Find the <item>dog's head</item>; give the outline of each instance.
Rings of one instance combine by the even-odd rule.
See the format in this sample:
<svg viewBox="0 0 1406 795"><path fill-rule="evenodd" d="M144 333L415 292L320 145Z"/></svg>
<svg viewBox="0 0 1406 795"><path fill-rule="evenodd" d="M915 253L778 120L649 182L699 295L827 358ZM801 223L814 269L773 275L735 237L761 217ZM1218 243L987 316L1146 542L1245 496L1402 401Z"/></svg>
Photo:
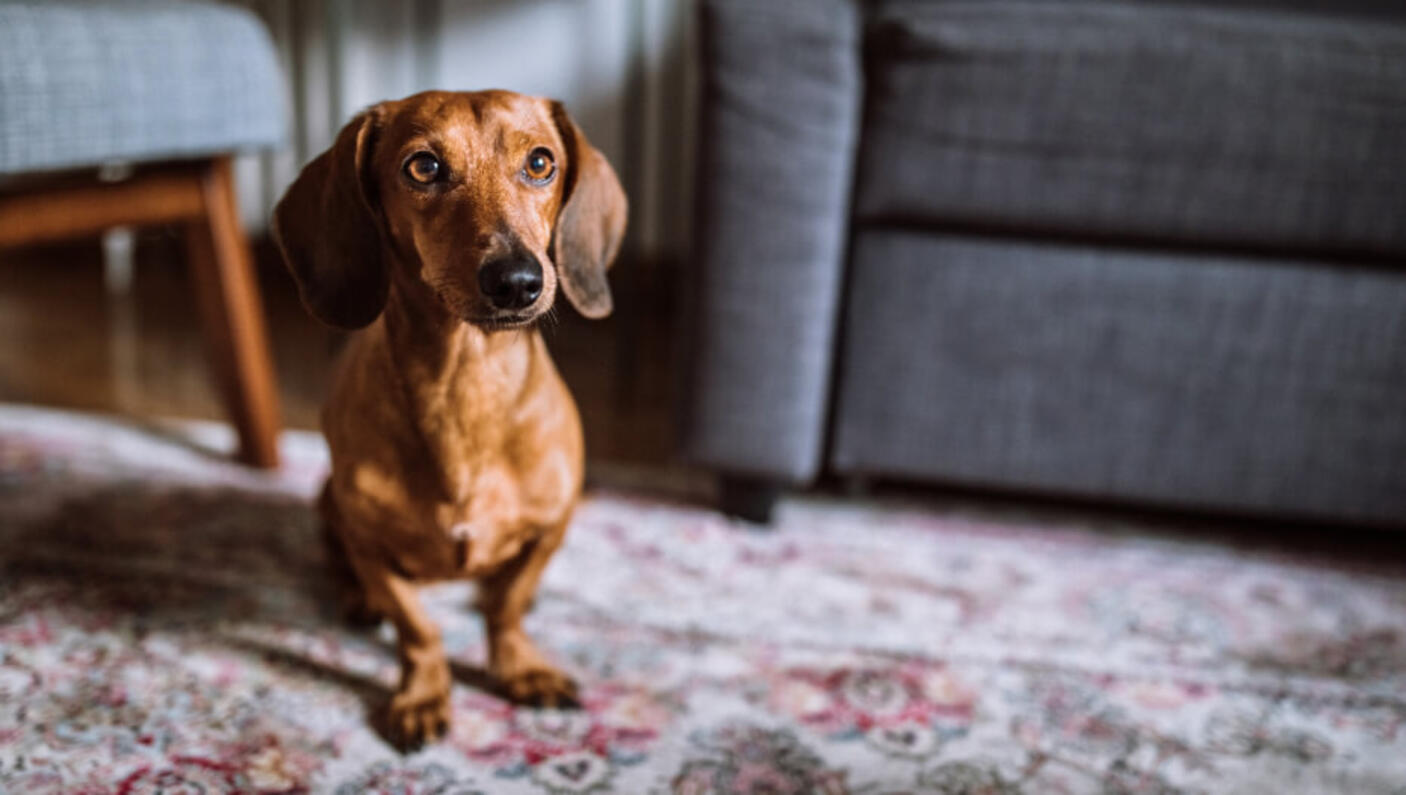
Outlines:
<svg viewBox="0 0 1406 795"><path fill-rule="evenodd" d="M373 106L352 119L341 131L332 147L307 165L274 210L274 235L310 313L329 325L355 329L374 321L386 304L394 267L423 282L453 316L489 329L529 325L553 305L558 283L578 312L592 319L609 315L613 305L605 274L619 250L627 217L626 197L608 161L592 147L558 102L501 91L429 92Z"/></svg>

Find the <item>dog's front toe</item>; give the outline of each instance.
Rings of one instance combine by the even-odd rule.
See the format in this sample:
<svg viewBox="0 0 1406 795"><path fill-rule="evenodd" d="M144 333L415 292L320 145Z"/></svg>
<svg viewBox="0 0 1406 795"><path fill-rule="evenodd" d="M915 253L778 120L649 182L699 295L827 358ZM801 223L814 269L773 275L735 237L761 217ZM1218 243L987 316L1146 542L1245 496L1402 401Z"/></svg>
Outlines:
<svg viewBox="0 0 1406 795"><path fill-rule="evenodd" d="M387 711L387 732L392 743L401 751L412 751L440 739L449 729L449 695L413 701L404 698L406 694L402 692L391 699L391 705Z"/></svg>
<svg viewBox="0 0 1406 795"><path fill-rule="evenodd" d="M450 708L448 694L419 697L403 691L393 698L387 711L387 734L392 743L403 752L417 749L444 736L448 730L450 722Z"/></svg>
<svg viewBox="0 0 1406 795"><path fill-rule="evenodd" d="M573 679L561 672L549 667L529 669L504 678L503 684L510 698L517 703L535 707L543 707L563 709L577 709L581 707L578 685Z"/></svg>

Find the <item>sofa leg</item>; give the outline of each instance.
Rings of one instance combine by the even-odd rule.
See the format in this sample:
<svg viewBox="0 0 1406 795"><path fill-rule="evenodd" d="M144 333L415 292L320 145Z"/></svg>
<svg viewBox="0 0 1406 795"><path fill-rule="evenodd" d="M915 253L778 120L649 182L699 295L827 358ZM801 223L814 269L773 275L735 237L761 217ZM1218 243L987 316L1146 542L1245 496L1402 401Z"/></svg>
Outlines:
<svg viewBox="0 0 1406 795"><path fill-rule="evenodd" d="M843 495L851 499L861 499L870 497L873 492L873 480L866 475L852 474L841 477L840 490Z"/></svg>
<svg viewBox="0 0 1406 795"><path fill-rule="evenodd" d="M780 487L773 482L759 478L725 475L720 478L719 487L719 497L720 509L727 515L758 524L771 524L774 507L780 495Z"/></svg>
<svg viewBox="0 0 1406 795"><path fill-rule="evenodd" d="M187 251L215 374L240 439L239 459L253 466L271 468L277 466L278 400L259 294L248 245L238 218L229 159L225 157L214 159L200 179L205 216L187 224Z"/></svg>

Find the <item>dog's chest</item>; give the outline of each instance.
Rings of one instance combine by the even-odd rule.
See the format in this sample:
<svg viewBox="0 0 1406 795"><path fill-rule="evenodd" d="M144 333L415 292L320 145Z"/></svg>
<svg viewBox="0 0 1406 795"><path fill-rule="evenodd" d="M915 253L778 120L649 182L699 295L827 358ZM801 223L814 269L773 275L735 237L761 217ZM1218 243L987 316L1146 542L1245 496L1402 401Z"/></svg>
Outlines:
<svg viewBox="0 0 1406 795"><path fill-rule="evenodd" d="M454 486L432 508L432 520L438 555L457 576L482 576L517 556L521 549L566 514L574 500L578 479L565 449L544 450L523 462L510 454L513 440L504 438L502 445L456 461L461 465L442 476Z"/></svg>
<svg viewBox="0 0 1406 795"><path fill-rule="evenodd" d="M522 355L467 356L464 363L439 359L432 368L426 362L394 357L388 348L369 349L371 365L334 396L325 426L334 452L334 468L343 474L349 510L363 504L362 525L381 527L379 545L397 558L401 570L427 577L478 576L513 558L531 539L564 521L576 499L581 476L581 437L574 404L538 340L529 338Z"/></svg>
<svg viewBox="0 0 1406 795"><path fill-rule="evenodd" d="M570 510L579 480L579 464L573 465L572 432L562 433L563 407L573 406L558 381L519 381L514 373L508 373L495 385L461 379L444 393L445 403L416 414L425 421L424 437L435 450L434 456L444 495L433 508L434 524L443 543L450 545L455 571L477 576L516 556L522 546Z"/></svg>
<svg viewBox="0 0 1406 795"><path fill-rule="evenodd" d="M410 401L410 414L448 496L455 500L463 501L482 477L492 478L511 455L514 437L519 431L515 405L525 390L529 368L529 358L513 350L490 356L472 349L468 343L452 345L445 360L432 367L413 368L406 380Z"/></svg>

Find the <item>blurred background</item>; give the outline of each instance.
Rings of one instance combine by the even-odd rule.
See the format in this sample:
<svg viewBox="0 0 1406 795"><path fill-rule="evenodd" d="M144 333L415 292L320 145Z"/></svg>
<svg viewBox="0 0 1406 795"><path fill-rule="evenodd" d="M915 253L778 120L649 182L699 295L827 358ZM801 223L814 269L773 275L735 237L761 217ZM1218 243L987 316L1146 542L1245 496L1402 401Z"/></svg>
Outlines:
<svg viewBox="0 0 1406 795"><path fill-rule="evenodd" d="M110 19L64 20L83 27L52 69L35 69L44 56L12 48L5 104L11 119L33 121L12 137L48 138L71 121L72 108L89 106L96 137L107 136L88 158L120 175L134 163L163 165L194 136L209 135L208 149L231 153L239 220L248 235L268 327L284 425L315 429L329 368L343 338L307 317L267 235L270 210L305 162L327 148L346 119L372 103L429 89L503 88L560 99L618 172L632 201L629 240L613 279L621 312L603 325L573 319L551 336L580 400L591 405L591 454L605 461L670 461L669 375L671 334L646 324L672 323L673 283L689 246L696 68L692 58L694 4L637 0L427 0L408 3L268 1L223 4L245 19L219 15L182 18L182 3L86 4L87 9ZM185 224L141 222L98 233L88 229L0 249L0 335L0 399L153 416L224 418L226 412L218 378L213 380L194 296ZM54 172L80 177L91 165L65 152L33 154L9 139L7 196L24 196ZM111 132L135 112L106 109L104 95L119 94L169 126L152 140L114 141ZM14 39L53 36L52 20L21 14L43 4L9 4ZM205 132L197 112L174 109L182 100L210 106L209 116L234 132ZM37 119L36 102L54 113L54 122ZM94 71L111 75L105 87L95 86ZM268 122L241 124L240 112ZM30 210L7 205L12 220Z"/></svg>
<svg viewBox="0 0 1406 795"><path fill-rule="evenodd" d="M159 416L222 418L251 391L209 377L211 342L248 336L218 329L221 310L192 264L191 222L94 215L67 235L34 233L34 196L52 193L51 173L98 173L112 186L194 156L229 156L239 223L245 229L284 427L312 428L340 339L305 315L266 235L268 213L287 183L360 107L423 89L503 88L560 98L616 167L632 200L631 235L613 277L618 314L601 324L569 316L546 334L582 407L594 470L620 465L703 488L734 514L764 520L781 488L839 487L856 494L889 484L1238 516L1398 526L1406 516L1406 25L1399 3L1367 0L1329 4L1293 0L1044 2L640 0L306 0L225 4L195 24L179 18L188 4L97 4L116 26L74 37L68 50L11 48L3 73L0 231L0 400ZM80 129L128 129L143 144L67 158L34 148ZM104 96L131 91L150 104L145 123L103 113ZM21 46L39 16L10 13L10 34ZM240 126L229 120L262 120L240 135L200 132Z"/></svg>

